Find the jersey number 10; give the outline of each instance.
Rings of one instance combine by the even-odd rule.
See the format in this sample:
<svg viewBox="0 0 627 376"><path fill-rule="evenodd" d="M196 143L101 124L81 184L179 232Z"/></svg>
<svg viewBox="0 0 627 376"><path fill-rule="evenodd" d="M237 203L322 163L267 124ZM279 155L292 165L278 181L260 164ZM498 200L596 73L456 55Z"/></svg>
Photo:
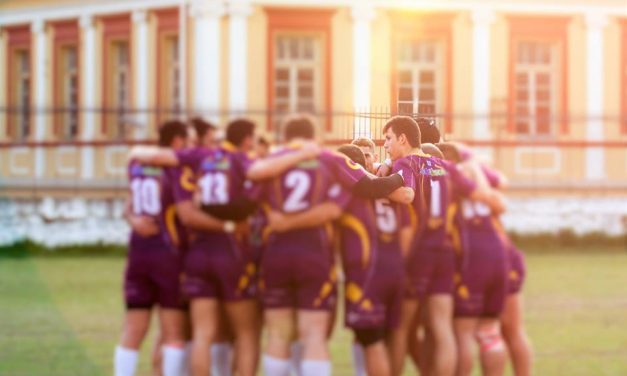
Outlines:
<svg viewBox="0 0 627 376"><path fill-rule="evenodd" d="M133 213L137 215L158 215L161 211L160 188L158 181L150 178L146 179L136 178L131 181L131 185L133 209Z"/></svg>

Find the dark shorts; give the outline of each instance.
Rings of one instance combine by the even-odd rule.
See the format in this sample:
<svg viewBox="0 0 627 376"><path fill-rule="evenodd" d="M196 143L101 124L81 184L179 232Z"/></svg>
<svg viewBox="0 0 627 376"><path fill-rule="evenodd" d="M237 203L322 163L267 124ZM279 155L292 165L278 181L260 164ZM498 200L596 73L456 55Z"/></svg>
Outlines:
<svg viewBox="0 0 627 376"><path fill-rule="evenodd" d="M460 278L455 289L455 317L498 317L503 309L508 290L508 278L509 264L505 248L499 239L495 237L494 239L485 239L481 241L469 242L459 274Z"/></svg>
<svg viewBox="0 0 627 376"><path fill-rule="evenodd" d="M403 262L400 254L394 254L387 252L382 255L371 270L364 271L359 264L354 267L345 265L346 282L345 287L345 326L354 329L372 329L376 328L393 329L398 325L404 292L405 283Z"/></svg>
<svg viewBox="0 0 627 376"><path fill-rule="evenodd" d="M413 252L408 261L408 271L409 279L408 288L406 293L407 297L422 299L428 296L436 294L452 294L454 289L454 284L455 264L456 262L454 250L450 247L442 247L440 248L421 248Z"/></svg>
<svg viewBox="0 0 627 376"><path fill-rule="evenodd" d="M256 293L256 286L255 282L256 268L251 259L246 256L234 241L227 239L213 241L211 244L194 244L187 253L184 268L183 291L190 300L201 298L212 298L224 301L236 301L254 298Z"/></svg>
<svg viewBox="0 0 627 376"><path fill-rule="evenodd" d="M337 274L332 255L330 250L278 247L270 244L266 247L261 261L259 289L261 298L264 308L290 308L312 310L334 310L337 290Z"/></svg>
<svg viewBox="0 0 627 376"><path fill-rule="evenodd" d="M153 250L130 251L125 273L124 292L127 309L148 309L156 305L164 308L183 309L184 305L180 282L181 272L181 264L179 256L175 251L161 249Z"/></svg>
<svg viewBox="0 0 627 376"><path fill-rule="evenodd" d="M510 246L509 253L508 252L510 268L509 270L508 289L508 294L514 294L519 293L522 289L525 280L526 274L526 266L524 256L524 254L514 246Z"/></svg>

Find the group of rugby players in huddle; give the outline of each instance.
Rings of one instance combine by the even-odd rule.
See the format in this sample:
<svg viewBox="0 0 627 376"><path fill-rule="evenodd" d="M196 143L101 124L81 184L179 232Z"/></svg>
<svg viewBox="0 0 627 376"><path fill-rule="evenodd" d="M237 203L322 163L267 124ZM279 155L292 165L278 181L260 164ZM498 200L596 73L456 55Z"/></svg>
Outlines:
<svg viewBox="0 0 627 376"><path fill-rule="evenodd" d="M482 163L464 144L442 142L437 128L432 122L401 115L390 118L383 129L388 160L379 164L373 141L361 137L333 152L317 144L314 120L304 114L287 117L281 130L282 144L269 153L268 143L255 137L255 123L241 118L228 123L222 143L216 141L216 128L200 119L164 122L159 131L159 146L137 146L130 151L128 173L130 187L126 217L132 229L124 285L126 312L122 337L114 355L115 375L133 375L137 366L138 350L148 330L152 306L159 306L160 335L152 358L156 373L167 375L256 375L263 342L262 369L267 376L324 376L332 373L328 344L337 311L338 281L342 281L345 325L354 332L353 361L355 375L401 375L408 354L420 375L470 375L476 348L484 375L502 375L509 355L516 375L530 375L531 349L523 328L520 291L525 273L523 259L500 226L499 216L505 209L500 189L507 183L501 174Z"/></svg>

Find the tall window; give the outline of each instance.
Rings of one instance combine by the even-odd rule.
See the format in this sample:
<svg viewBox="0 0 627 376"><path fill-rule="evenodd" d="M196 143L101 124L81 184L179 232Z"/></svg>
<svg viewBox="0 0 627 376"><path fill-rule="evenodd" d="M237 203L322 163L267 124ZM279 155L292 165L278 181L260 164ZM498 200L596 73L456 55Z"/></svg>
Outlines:
<svg viewBox="0 0 627 376"><path fill-rule="evenodd" d="M128 114L127 112L130 106L130 76L129 43L125 40L117 41L111 43L110 69L110 74L109 78L110 82L108 96L108 102L109 112L107 118L108 128L112 138L123 139L127 133L126 129L127 123L126 118Z"/></svg>
<svg viewBox="0 0 627 376"><path fill-rule="evenodd" d="M30 133L31 127L30 109L31 99L31 91L30 86L31 82L30 53L28 50L15 50L14 55L12 72L14 72L12 79L14 80L13 87L11 102L16 111L12 113L11 126L14 126L14 138L21 141L26 139Z"/></svg>
<svg viewBox="0 0 627 376"><path fill-rule="evenodd" d="M557 112L556 90L558 77L557 72L557 48L555 44L550 42L526 41L519 41L516 54L514 87L515 99L515 131L520 134L527 135L551 135L555 133L554 125Z"/></svg>
<svg viewBox="0 0 627 376"><path fill-rule="evenodd" d="M178 34L174 36L171 36L166 39L166 59L168 90L170 94L168 100L169 107L174 111L178 111L180 108L181 89L180 84L180 70L179 47L179 41Z"/></svg>
<svg viewBox="0 0 627 376"><path fill-rule="evenodd" d="M441 111L443 98L442 93L442 78L444 65L443 50L442 44L435 40L405 40L398 43L397 60L397 110L399 114L434 114Z"/></svg>
<svg viewBox="0 0 627 376"><path fill-rule="evenodd" d="M524 137L554 137L568 132L567 110L568 106L568 66L567 62L568 28L570 17L510 16L508 20L510 32L508 114L508 131Z"/></svg>
<svg viewBox="0 0 627 376"><path fill-rule="evenodd" d="M313 113L321 109L321 39L313 35L277 35L275 40L274 83L274 110L280 114L292 112L308 112ZM280 115L275 117L275 121L280 121Z"/></svg>
<svg viewBox="0 0 627 376"><path fill-rule="evenodd" d="M63 139L70 140L75 138L78 133L78 95L79 91L78 72L78 53L75 45L61 47L58 66L60 70L59 75L60 90L59 95L60 100L59 104L62 110L60 120L60 131L59 136Z"/></svg>

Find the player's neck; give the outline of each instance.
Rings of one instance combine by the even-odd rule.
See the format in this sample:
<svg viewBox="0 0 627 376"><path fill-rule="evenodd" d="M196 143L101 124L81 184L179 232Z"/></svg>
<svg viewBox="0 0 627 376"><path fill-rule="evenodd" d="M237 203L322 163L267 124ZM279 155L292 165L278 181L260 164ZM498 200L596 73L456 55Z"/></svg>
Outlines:
<svg viewBox="0 0 627 376"><path fill-rule="evenodd" d="M419 153L421 153L421 149L420 148L416 148L408 147L403 149L401 153L401 158L407 157L414 154Z"/></svg>

